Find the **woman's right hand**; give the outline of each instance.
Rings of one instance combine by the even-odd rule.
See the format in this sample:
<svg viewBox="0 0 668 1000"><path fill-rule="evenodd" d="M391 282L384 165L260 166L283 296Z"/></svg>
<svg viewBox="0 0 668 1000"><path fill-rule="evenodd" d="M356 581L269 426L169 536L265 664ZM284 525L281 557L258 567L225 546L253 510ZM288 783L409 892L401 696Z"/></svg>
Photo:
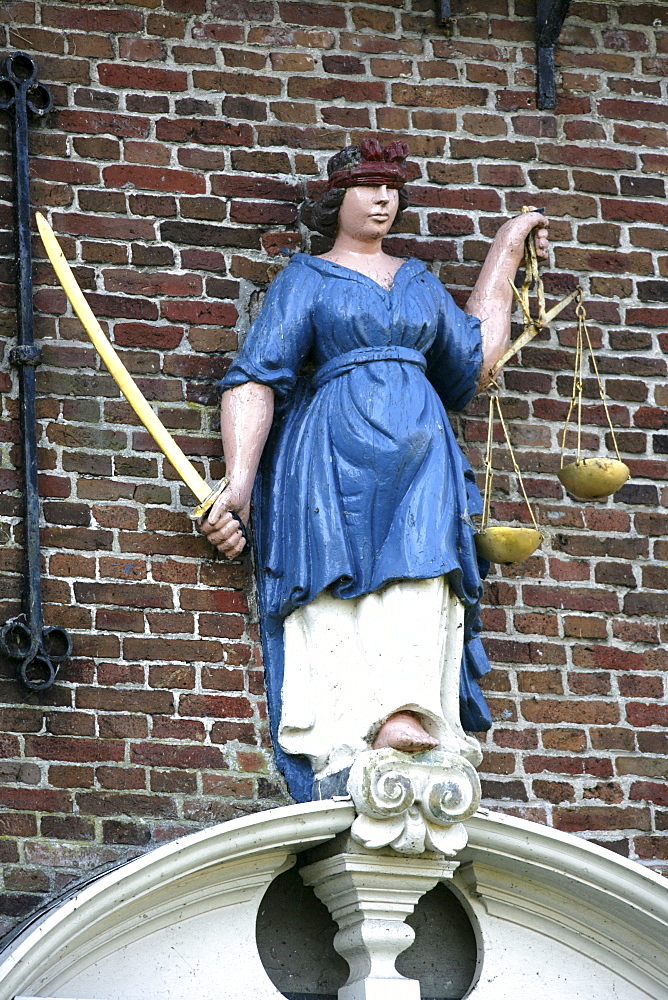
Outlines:
<svg viewBox="0 0 668 1000"><path fill-rule="evenodd" d="M213 545L230 560L239 556L247 544L243 534L238 520L234 517L232 512L238 515L245 526L248 522L250 511L250 498L230 484L212 506L205 517L199 519L197 523L198 530L207 537L208 541Z"/></svg>

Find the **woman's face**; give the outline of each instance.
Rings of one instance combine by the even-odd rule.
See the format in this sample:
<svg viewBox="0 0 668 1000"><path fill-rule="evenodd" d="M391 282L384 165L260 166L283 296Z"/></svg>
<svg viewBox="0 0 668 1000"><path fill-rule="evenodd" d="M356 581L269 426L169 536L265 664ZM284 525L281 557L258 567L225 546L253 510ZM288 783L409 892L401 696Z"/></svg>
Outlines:
<svg viewBox="0 0 668 1000"><path fill-rule="evenodd" d="M384 185L372 186L366 184L347 188L339 211L337 235L345 235L357 240L368 241L375 241L385 236L391 227L397 213L399 196L398 190Z"/></svg>

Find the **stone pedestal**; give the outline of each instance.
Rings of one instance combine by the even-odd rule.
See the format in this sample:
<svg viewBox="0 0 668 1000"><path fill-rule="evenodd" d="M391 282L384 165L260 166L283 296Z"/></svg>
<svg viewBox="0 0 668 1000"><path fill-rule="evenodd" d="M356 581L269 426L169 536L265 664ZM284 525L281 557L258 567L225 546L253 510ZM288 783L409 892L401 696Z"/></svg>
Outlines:
<svg viewBox="0 0 668 1000"><path fill-rule="evenodd" d="M436 855L406 858L389 851L372 853L356 846L349 837L341 844L338 837L332 849L339 851L301 869L301 876L328 908L339 928L334 940L334 947L350 965L349 981L338 991L339 1000L420 1000L419 982L402 977L395 969L395 959L413 943L414 931L404 922L422 896L440 880L451 878L458 863L446 860Z"/></svg>

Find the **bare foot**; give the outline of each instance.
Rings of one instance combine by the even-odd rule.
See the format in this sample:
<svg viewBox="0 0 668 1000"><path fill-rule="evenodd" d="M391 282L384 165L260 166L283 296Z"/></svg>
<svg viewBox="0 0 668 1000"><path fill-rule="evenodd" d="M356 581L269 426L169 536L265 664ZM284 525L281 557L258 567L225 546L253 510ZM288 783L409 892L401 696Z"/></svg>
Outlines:
<svg viewBox="0 0 668 1000"><path fill-rule="evenodd" d="M381 726L372 745L373 750L388 747L405 752L419 752L433 749L439 745L439 741L426 732L417 716L409 712L397 712L389 717Z"/></svg>

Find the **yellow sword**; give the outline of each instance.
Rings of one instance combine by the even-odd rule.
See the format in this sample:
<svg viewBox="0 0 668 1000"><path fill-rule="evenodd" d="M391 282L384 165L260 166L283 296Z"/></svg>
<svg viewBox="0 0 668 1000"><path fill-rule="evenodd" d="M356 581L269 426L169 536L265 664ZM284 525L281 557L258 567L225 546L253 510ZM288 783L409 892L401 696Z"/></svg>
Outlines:
<svg viewBox="0 0 668 1000"><path fill-rule="evenodd" d="M197 518L206 513L228 484L226 477L213 489L200 474L162 423L146 400L101 328L85 298L48 222L38 211L36 219L40 235L46 252L67 297L98 353L126 399L159 448L170 462L182 480L200 502L190 516Z"/></svg>

